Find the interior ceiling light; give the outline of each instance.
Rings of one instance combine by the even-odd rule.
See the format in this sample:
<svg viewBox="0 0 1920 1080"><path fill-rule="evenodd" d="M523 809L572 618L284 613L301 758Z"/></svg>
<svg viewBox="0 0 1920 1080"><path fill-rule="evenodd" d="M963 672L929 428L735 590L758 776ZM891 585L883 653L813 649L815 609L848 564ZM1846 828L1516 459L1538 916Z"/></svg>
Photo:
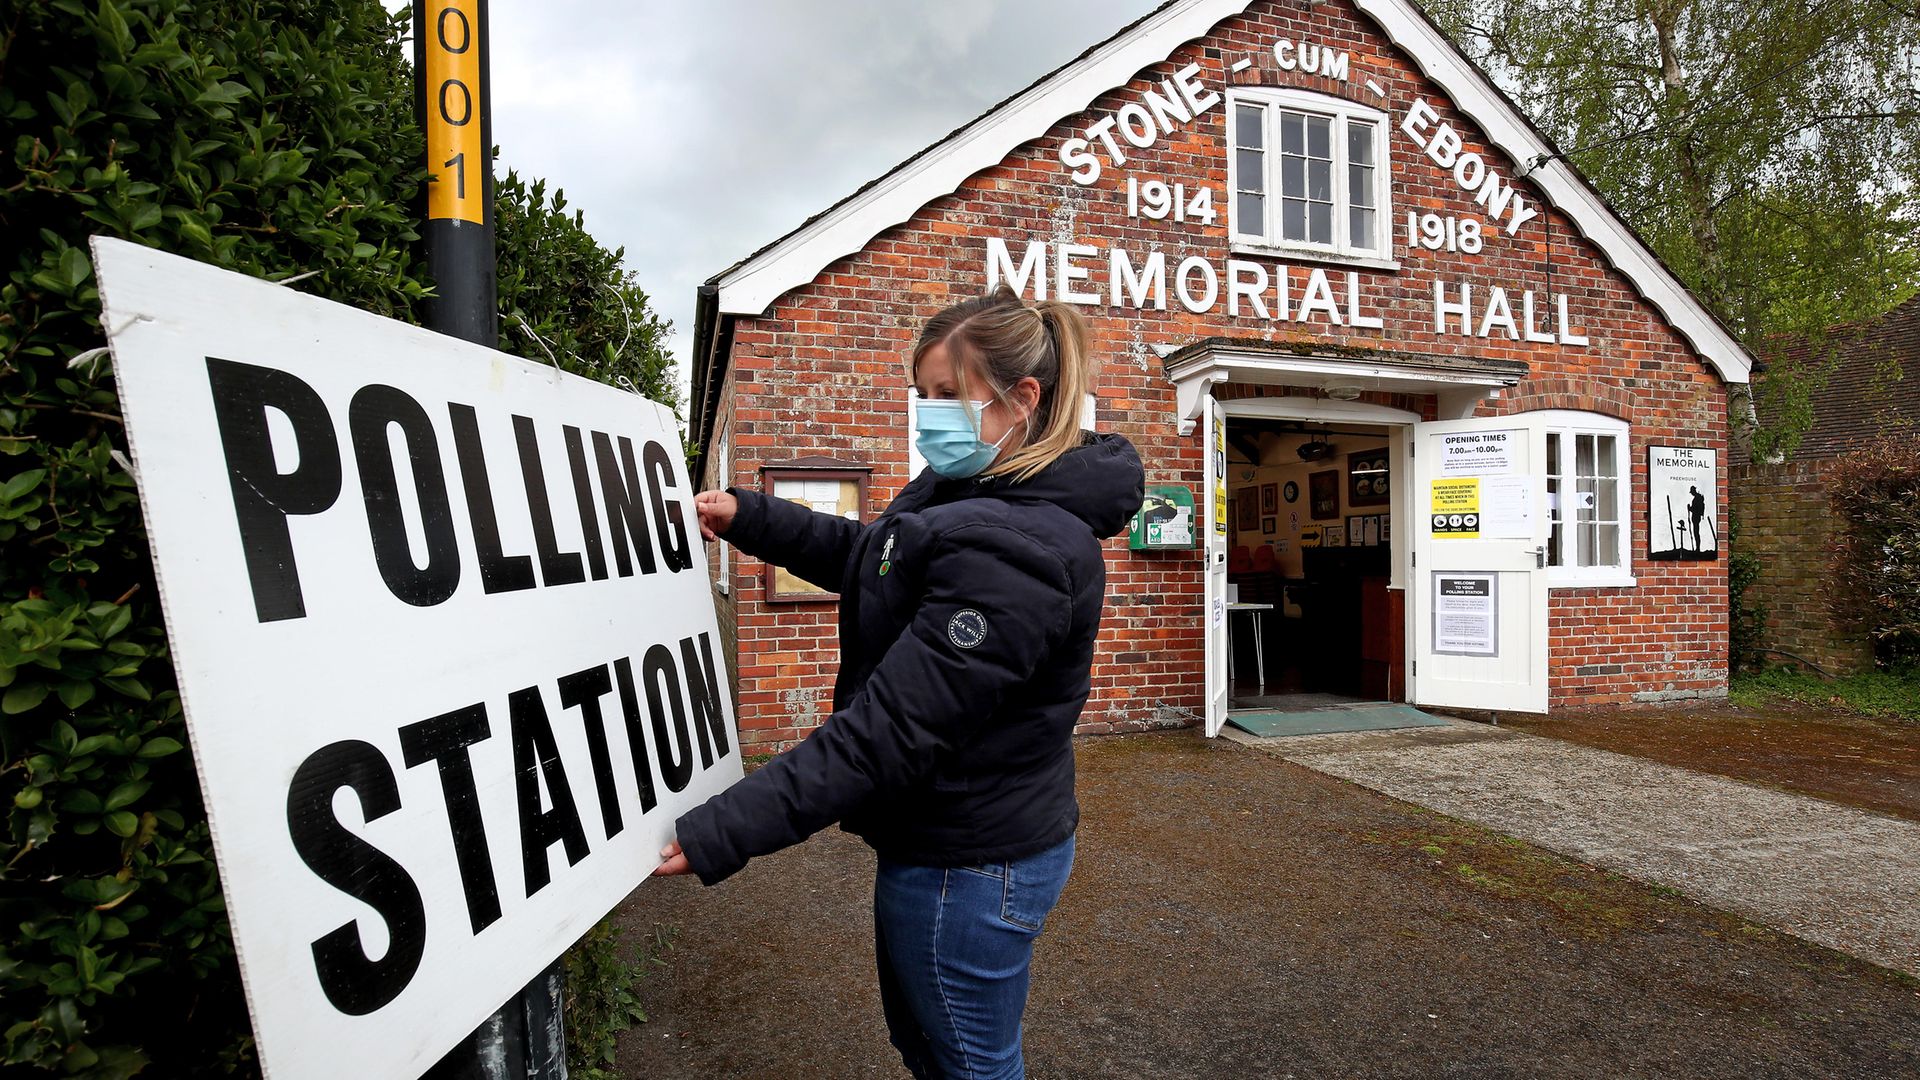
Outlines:
<svg viewBox="0 0 1920 1080"><path fill-rule="evenodd" d="M1331 398L1346 401L1354 401L1361 395L1362 391L1361 387L1350 385L1335 385L1327 388L1325 392Z"/></svg>

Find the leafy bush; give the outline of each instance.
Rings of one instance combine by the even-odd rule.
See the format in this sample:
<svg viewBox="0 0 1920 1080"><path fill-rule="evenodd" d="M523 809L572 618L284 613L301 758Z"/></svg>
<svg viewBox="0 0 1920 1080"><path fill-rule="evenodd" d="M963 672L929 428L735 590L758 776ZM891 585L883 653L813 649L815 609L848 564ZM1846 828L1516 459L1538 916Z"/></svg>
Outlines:
<svg viewBox="0 0 1920 1080"><path fill-rule="evenodd" d="M659 926L636 946L623 947L617 926L611 918L602 921L578 942L566 957L566 992L564 1008L570 1077L574 1080L616 1080L616 1075L603 1068L614 1064L617 1036L635 1024L648 1020L633 990L651 969L665 965L662 955L671 949L675 931Z"/></svg>
<svg viewBox="0 0 1920 1080"><path fill-rule="evenodd" d="M113 235L275 281L394 318L414 321L428 290L418 240L425 146L413 115L404 23L370 0L0 0L0 372L0 796L8 807L0 864L0 1062L78 1076L179 1075L251 1069L249 1036L208 831L173 681L85 244L89 234ZM557 197L511 176L499 189L502 348L610 381L626 380L657 400L674 400L663 323L650 313L646 297Z"/></svg>
<svg viewBox="0 0 1920 1080"><path fill-rule="evenodd" d="M1868 448L1839 458L1831 475L1831 500L1841 525L1833 542L1837 588L1833 594L1835 613L1845 622L1863 626L1875 641L1877 654L1884 664L1905 665L1920 661L1920 434L1885 435Z"/></svg>

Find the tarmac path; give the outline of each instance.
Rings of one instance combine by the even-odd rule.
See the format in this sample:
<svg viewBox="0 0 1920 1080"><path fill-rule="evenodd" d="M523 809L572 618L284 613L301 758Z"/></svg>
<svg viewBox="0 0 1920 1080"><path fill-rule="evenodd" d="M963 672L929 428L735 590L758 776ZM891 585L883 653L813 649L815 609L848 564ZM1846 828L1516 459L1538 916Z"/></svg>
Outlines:
<svg viewBox="0 0 1920 1080"><path fill-rule="evenodd" d="M1528 841L1552 851L1683 892L1696 900L1876 963L1920 977L1920 824L1831 802L1483 724L1455 721L1445 728L1257 739L1228 729L1236 740L1366 788Z"/></svg>

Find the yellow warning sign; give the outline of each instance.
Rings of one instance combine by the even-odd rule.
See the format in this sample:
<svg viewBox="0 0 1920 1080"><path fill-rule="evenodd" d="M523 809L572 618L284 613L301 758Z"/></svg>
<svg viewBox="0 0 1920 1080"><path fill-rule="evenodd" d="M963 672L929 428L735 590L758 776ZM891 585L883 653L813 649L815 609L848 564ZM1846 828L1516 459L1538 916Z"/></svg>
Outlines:
<svg viewBox="0 0 1920 1080"><path fill-rule="evenodd" d="M1480 536L1480 479L1476 477L1431 480L1431 532L1435 539L1474 539Z"/></svg>
<svg viewBox="0 0 1920 1080"><path fill-rule="evenodd" d="M432 180L428 193L428 219L455 219L481 224L485 222L486 175L491 166L490 155L483 143L482 90L477 0L431 0L425 6L425 23L415 31L423 35L426 131Z"/></svg>

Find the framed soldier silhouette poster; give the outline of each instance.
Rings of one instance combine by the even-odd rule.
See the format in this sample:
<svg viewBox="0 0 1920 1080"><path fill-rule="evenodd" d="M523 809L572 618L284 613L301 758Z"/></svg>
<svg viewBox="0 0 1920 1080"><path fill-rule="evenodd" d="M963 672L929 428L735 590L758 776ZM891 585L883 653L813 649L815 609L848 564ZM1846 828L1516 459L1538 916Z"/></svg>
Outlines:
<svg viewBox="0 0 1920 1080"><path fill-rule="evenodd" d="M1714 449L1653 445L1648 447L1648 559L1653 560L1710 560L1718 557L1718 541L1721 530L1716 502L1716 462Z"/></svg>

